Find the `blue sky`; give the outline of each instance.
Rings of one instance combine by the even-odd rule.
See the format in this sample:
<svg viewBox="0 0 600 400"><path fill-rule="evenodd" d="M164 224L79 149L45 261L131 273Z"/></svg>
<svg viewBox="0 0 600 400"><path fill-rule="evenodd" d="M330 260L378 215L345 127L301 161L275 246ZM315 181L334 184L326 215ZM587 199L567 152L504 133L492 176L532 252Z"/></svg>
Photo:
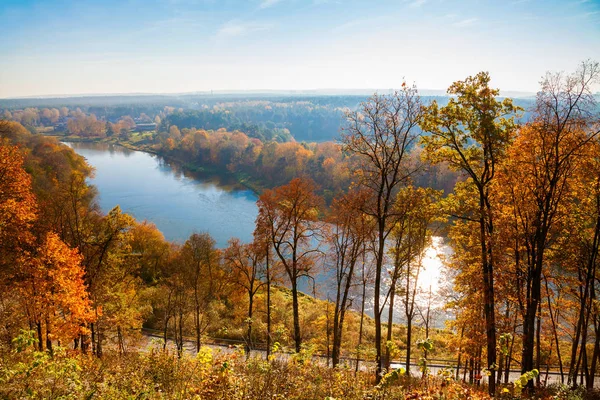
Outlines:
<svg viewBox="0 0 600 400"><path fill-rule="evenodd" d="M394 0L244 0L109 0L105 1L67 0L0 0L0 97L60 94L110 93L167 93L211 90L310 89L340 88L344 89L391 88L400 86L403 78L423 89L444 89L454 81L483 70L491 72L494 85L504 90L535 91L544 71L574 70L580 61L590 58L600 61L600 0L541 1L537 0Z"/></svg>

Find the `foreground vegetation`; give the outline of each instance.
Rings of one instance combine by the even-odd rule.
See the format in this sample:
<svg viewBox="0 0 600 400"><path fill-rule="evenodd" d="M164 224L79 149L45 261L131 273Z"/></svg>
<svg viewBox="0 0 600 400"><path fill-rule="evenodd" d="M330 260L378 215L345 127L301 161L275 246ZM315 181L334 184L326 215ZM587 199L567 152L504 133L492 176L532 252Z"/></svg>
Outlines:
<svg viewBox="0 0 600 400"><path fill-rule="evenodd" d="M284 360L277 352L267 360L261 357L246 357L242 349L223 351L203 346L196 355L186 353L181 356L175 351L163 350L161 341L152 343L145 349L124 354L107 353L101 358L59 348L52 354L36 350L34 334L25 332L15 339L14 349L0 348L0 398L71 399L109 398L114 399L172 399L191 398L214 399L394 399L417 398L446 399L484 399L489 398L479 389L455 382L449 373L418 378L408 378L401 371L386 375L380 385L374 385L372 374L365 371L356 372L347 368L333 369L314 360L309 350L304 350ZM515 389L511 387L505 391L505 397L510 397Z"/></svg>
<svg viewBox="0 0 600 400"><path fill-rule="evenodd" d="M464 399L479 400L490 399L483 387L470 385L454 380L451 368L436 375L425 373L411 378L400 369L385 375L378 385L374 384L372 373L368 370L356 372L346 367L332 368L313 358L310 350L304 350L286 359L276 352L267 361L262 357L247 357L242 348L220 349L204 347L196 354L186 353L182 356L172 349L164 350L162 341L156 341L134 351L123 354L108 352L101 358L57 347L53 353L36 351L34 333L25 331L14 340L13 350L0 346L0 398L63 399L185 399L189 398L212 399L326 399L372 400L379 399ZM537 394L537 398L578 400L586 398L583 388L571 389L563 385L554 385ZM501 388L499 398L510 399L521 397L523 386L533 375Z"/></svg>

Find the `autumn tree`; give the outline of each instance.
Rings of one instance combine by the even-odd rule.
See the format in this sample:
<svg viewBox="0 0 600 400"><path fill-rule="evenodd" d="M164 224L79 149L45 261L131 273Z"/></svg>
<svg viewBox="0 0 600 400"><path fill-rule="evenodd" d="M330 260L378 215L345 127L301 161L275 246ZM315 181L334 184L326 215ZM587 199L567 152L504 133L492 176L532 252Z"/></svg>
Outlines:
<svg viewBox="0 0 600 400"><path fill-rule="evenodd" d="M332 364L334 368L339 364L341 347L343 340L344 323L346 313L353 301L351 289L357 284L355 277L367 247L367 243L371 238L373 225L368 217L360 211L367 197L367 193L352 191L338 199L334 199L330 216L326 219L331 225L331 230L327 236L327 242L331 259L328 261L334 266L335 278L335 300L333 320L333 333Z"/></svg>
<svg viewBox="0 0 600 400"><path fill-rule="evenodd" d="M391 244L390 249L392 264L389 273L390 277L386 297L389 303L388 316L387 342L392 342L393 315L396 295L398 295L404 308L404 314L407 325L406 371L410 374L410 364L413 323L417 311L415 304L418 287L418 280L426 250L431 243L431 225L439 215L437 203L440 199L441 193L429 188L416 188L412 186L408 186L401 189L397 194L395 207L399 216L391 235ZM386 362L389 367L390 359L389 347L386 347Z"/></svg>
<svg viewBox="0 0 600 400"><path fill-rule="evenodd" d="M264 281L263 281L266 292L266 348L266 356L269 357L271 353L272 329L272 289L274 284L279 281L283 272L280 263L275 262L275 257L274 253L269 230L265 229L265 227L257 224L254 233L253 246L263 249L263 259L264 263L263 274Z"/></svg>
<svg viewBox="0 0 600 400"><path fill-rule="evenodd" d="M80 264L82 258L77 251L68 247L53 233L48 233L43 239L42 243L25 263L23 267L16 276L17 286L20 292L23 306L26 310L30 324L35 327L38 335L38 343L41 351L44 347L50 352L53 348L53 342L66 343L78 337L87 324L95 319L89 297L83 280L84 271Z"/></svg>
<svg viewBox="0 0 600 400"><path fill-rule="evenodd" d="M156 327L162 330L163 338L163 349L166 349L169 337L169 329L173 324L176 314L176 293L183 286L179 277L182 273L183 269L179 259L180 244L165 241L160 231L153 224L143 223L133 228L131 241L132 251L138 256L140 267L138 273L144 283L152 288L148 294L149 302L152 309L152 316L156 323Z"/></svg>
<svg viewBox="0 0 600 400"><path fill-rule="evenodd" d="M86 116L83 112L78 113L67 121L67 125L68 129L71 134L86 137L102 137L106 136L106 124L102 121L97 119L94 114Z"/></svg>
<svg viewBox="0 0 600 400"><path fill-rule="evenodd" d="M153 297L153 301L155 316L160 316L163 334L163 350L166 350L170 332L174 339L179 357L183 356L184 332L186 329L186 322L188 313L194 308L190 296L187 266L182 262L181 253L181 249L177 246L173 245L168 258L165 263L161 272L161 278Z"/></svg>
<svg viewBox="0 0 600 400"><path fill-rule="evenodd" d="M494 224L490 187L495 177L498 165L513 137L516 129L514 118L520 109L512 104L511 99L498 100L499 90L489 88L490 78L489 73L481 72L475 76L454 83L448 90L448 94L452 96L446 106L440 108L435 100L427 107L420 127L429 134L422 137L427 157L434 163L445 161L454 169L462 171L467 175L479 202L478 214L472 217L479 222L479 238L481 254L481 276L483 280L484 302L484 311L486 323L487 351L487 365L490 369L489 390L490 394L495 394L496 336L494 281L494 254L493 250Z"/></svg>
<svg viewBox="0 0 600 400"><path fill-rule="evenodd" d="M3 294L1 299L3 312L8 297L16 299L31 327L36 327L40 349L46 348L52 351L52 344L54 340L65 342L78 336L82 327L92 320L90 304L87 289L83 283L83 270L80 263L81 257L76 250L70 248L61 241L57 235L38 226L38 205L32 190L32 179L24 170L24 159L17 147L9 145L8 138L18 138L18 126L2 121L0 126L0 203L0 283Z"/></svg>
<svg viewBox="0 0 600 400"><path fill-rule="evenodd" d="M416 88L403 84L402 89L392 95L375 95L360 106L358 110L347 113L345 125L342 132L343 151L358 156L359 160L356 177L358 186L369 192L373 199L368 202L369 206L362 210L365 214L374 219L376 225L377 243L375 250L374 315L375 319L376 379L380 381L383 368L382 345L382 322L381 318L385 304L381 304L383 269L386 252L386 241L393 228L397 213L393 206L398 189L408 182L409 177L415 172L413 166L409 161L408 152L416 143L418 136L417 128L422 115L422 107Z"/></svg>
<svg viewBox="0 0 600 400"><path fill-rule="evenodd" d="M127 264L132 251L128 243L130 232L135 223L133 217L121 211L120 207L116 206L105 216L95 219L95 224L91 227L86 240L90 241L88 245L84 246L82 252L84 256L83 264L85 268L85 282L88 288L95 312L95 320L90 326L92 352L98 356L102 356L103 346L109 334L116 331L119 326L119 321L123 321L123 315L132 312L137 313L137 303L126 297L135 294L136 282L132 273L132 266Z"/></svg>
<svg viewBox="0 0 600 400"><path fill-rule="evenodd" d="M266 273L263 262L265 255L265 248L259 243L242 244L238 239L234 238L229 240L229 245L225 251L224 256L227 266L232 273L233 282L245 290L248 296L248 310L246 322L248 326L247 331L246 345L247 353L253 348L252 336L252 332L254 305L254 299L256 294L264 284L262 279Z"/></svg>
<svg viewBox="0 0 600 400"><path fill-rule="evenodd" d="M363 245L362 256L360 262L360 268L356 271L357 291L360 290L360 312L359 310L360 319L358 333L358 337L356 345L356 357L355 374L358 373L359 368L362 355L364 354L363 350L365 346L363 343L366 329L365 316L366 305L368 301L368 294L374 282L375 266L373 254L375 253L376 243L375 232L371 232L371 237Z"/></svg>
<svg viewBox="0 0 600 400"><path fill-rule="evenodd" d="M176 125L172 125L169 129L169 136L173 141L177 142L181 140L181 135L180 131Z"/></svg>
<svg viewBox="0 0 600 400"><path fill-rule="evenodd" d="M17 147L10 145L3 135L0 139L0 317L3 321L1 329L2 335L8 342L21 326L19 319L26 318L26 312L18 312L18 300L11 289L14 285L15 275L27 259L25 252L32 249L34 237L31 231L37 217L38 208L31 187L31 178L23 168L23 157ZM0 133L9 129L13 122L0 121Z"/></svg>
<svg viewBox="0 0 600 400"><path fill-rule="evenodd" d="M458 364L464 359L463 366L463 380L466 380L466 374L469 373L469 381L473 384L481 354L481 349L486 343L483 292L483 282L481 278L481 250L479 244L479 239L478 221L467 218L457 218L451 226L448 235L454 249L446 262L447 268L445 272L451 285L443 288L444 296L446 300L446 308L456 316L451 325L458 334ZM456 184L455 191L442 201L445 212L451 215L476 215L479 208L478 199L473 194L472 185L466 181Z"/></svg>
<svg viewBox="0 0 600 400"><path fill-rule="evenodd" d="M294 325L294 338L296 352L300 352L302 339L300 325L298 293L299 278L306 277L310 278L315 261L315 257L321 252L317 244L321 237L320 233L321 229L318 220L319 210L323 200L314 193L315 187L312 181L302 178L296 178L287 185L265 191L258 200L259 213L257 219L257 230L263 232L270 242L277 257L281 262L284 268L292 289L292 302Z"/></svg>
<svg viewBox="0 0 600 400"><path fill-rule="evenodd" d="M599 280L600 272L600 138L595 137L582 152L574 176L570 179L568 191L564 194L562 209L568 209L567 218L560 218L564 210L559 210L555 223L559 230L557 239L552 241L546 258L551 262L544 262L553 270L542 272L543 288L547 294L550 320L557 345L557 353L562 376L563 371L557 331L566 322L572 326L568 379L575 385L577 376L581 374L581 385L584 377L587 389L593 389L600 358L600 316L597 310L597 301L600 284ZM555 297L551 303L548 292ZM554 302L555 315L550 310ZM569 305L561 309L562 304ZM558 247L558 251L553 250Z"/></svg>
<svg viewBox="0 0 600 400"><path fill-rule="evenodd" d="M23 168L23 157L17 147L9 145L7 140L0 138L0 258L0 281L10 275L10 271L17 267L19 258L25 244L30 243L32 239L31 228L36 219L38 210L34 194L31 189L31 178ZM10 124L0 120L0 127Z"/></svg>
<svg viewBox="0 0 600 400"><path fill-rule="evenodd" d="M209 319L208 310L210 303L218 297L219 291L222 281L222 271L219 264L219 259L220 255L215 247L215 240L207 233L193 233L184 244L181 250L182 262L186 272L187 280L191 293L193 302L194 328L196 344L196 350L200 352L201 342L201 336L210 323Z"/></svg>
<svg viewBox="0 0 600 400"><path fill-rule="evenodd" d="M547 73L542 82L542 86L537 96L532 121L522 128L518 138L510 149L510 157L505 169L507 177L504 183L515 188L516 194L513 198L517 224L522 245L526 248L525 289L526 294L523 321L523 343L522 368L524 372L535 368L536 320L542 297L542 279L548 248L555 235L554 228L558 222L561 208L567 195L572 189L572 179L578 164L582 159L584 149L599 133L598 123L600 119L592 89L600 77L600 66L597 62L585 61L575 73L568 75L561 73ZM576 361L576 345L571 355L571 372ZM575 343L581 338L581 329L575 331Z"/></svg>
<svg viewBox="0 0 600 400"><path fill-rule="evenodd" d="M166 241L163 234L154 224L145 221L136 225L131 228L128 243L131 249L132 259L136 264L135 274L141 277L146 283L153 284L159 281L173 250L172 245Z"/></svg>

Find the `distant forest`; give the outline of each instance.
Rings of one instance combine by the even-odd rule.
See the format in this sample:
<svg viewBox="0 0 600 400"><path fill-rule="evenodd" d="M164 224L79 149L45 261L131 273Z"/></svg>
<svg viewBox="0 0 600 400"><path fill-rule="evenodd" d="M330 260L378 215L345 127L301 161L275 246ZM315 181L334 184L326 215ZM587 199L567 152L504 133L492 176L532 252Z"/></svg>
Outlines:
<svg viewBox="0 0 600 400"><path fill-rule="evenodd" d="M82 132L68 132L67 120L85 115L94 117L96 121L115 124L129 116L136 124L157 123L156 130L168 133L170 126L176 126L180 129L190 129L217 130L223 128L229 131L241 131L250 137L266 141L286 142L294 140L300 142L319 142L335 140L339 137L339 128L346 110L354 110L369 97L362 95L321 95L317 96L258 94L214 95L136 95L47 98L0 99L0 118L14 120L30 128L53 126L58 131L78 134ZM447 104L448 96L423 96L424 103L428 103L435 99L441 105ZM518 99L516 103L527 110L532 104L532 99ZM125 124L127 129L133 129L135 125Z"/></svg>

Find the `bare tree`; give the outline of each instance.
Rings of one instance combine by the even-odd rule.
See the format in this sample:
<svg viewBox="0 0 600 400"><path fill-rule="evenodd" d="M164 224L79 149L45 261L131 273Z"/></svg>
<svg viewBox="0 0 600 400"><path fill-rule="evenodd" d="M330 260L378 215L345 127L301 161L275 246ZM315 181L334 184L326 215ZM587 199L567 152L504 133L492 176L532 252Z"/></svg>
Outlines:
<svg viewBox="0 0 600 400"><path fill-rule="evenodd" d="M383 368L382 345L382 323L381 318L385 304L381 304L381 295L383 268L386 249L386 242L393 227L397 212L393 206L397 189L408 181L410 176L415 172L408 160L409 149L417 142L418 134L417 127L422 114L422 107L416 88L403 83L402 89L391 95L374 95L357 110L346 113L346 124L342 132L343 150L359 156L360 164L357 170L358 185L368 191L372 197L362 211L376 220L377 244L375 251L376 264L374 290L375 341L376 353L376 381L380 381Z"/></svg>

